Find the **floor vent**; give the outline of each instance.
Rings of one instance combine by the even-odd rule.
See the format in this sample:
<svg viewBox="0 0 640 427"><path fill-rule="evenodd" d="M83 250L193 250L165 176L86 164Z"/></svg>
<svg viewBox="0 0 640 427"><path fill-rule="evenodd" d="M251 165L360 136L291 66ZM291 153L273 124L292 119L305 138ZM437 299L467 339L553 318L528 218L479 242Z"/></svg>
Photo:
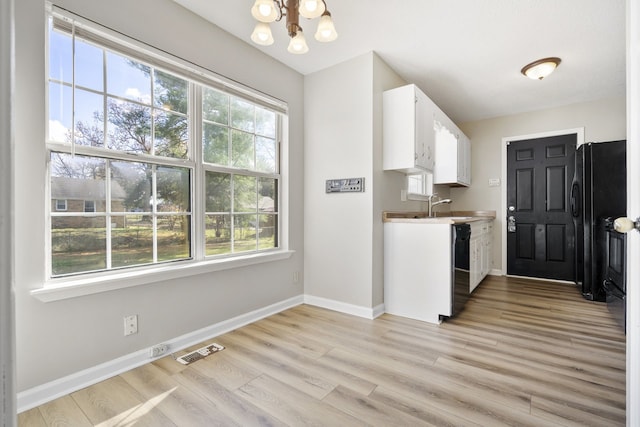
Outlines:
<svg viewBox="0 0 640 427"><path fill-rule="evenodd" d="M187 365L219 351L223 350L225 347L215 343L212 343L208 345L192 352L176 358L177 361L185 365Z"/></svg>

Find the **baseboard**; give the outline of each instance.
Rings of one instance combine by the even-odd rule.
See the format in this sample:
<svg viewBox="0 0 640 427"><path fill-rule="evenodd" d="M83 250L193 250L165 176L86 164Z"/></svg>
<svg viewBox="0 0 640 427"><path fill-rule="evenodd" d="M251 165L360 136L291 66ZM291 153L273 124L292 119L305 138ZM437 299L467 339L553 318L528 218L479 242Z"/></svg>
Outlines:
<svg viewBox="0 0 640 427"><path fill-rule="evenodd" d="M149 357L150 349L146 348L107 362L21 392L17 396L17 407L18 413L22 412L112 377L155 360ZM301 304L307 299L300 295L218 323L167 341L162 342L169 345L169 352L175 352L231 331L269 316Z"/></svg>
<svg viewBox="0 0 640 427"><path fill-rule="evenodd" d="M369 319L373 319L384 313L384 303L373 308L369 308L330 299L304 294L304 303L331 310L364 318Z"/></svg>
<svg viewBox="0 0 640 427"><path fill-rule="evenodd" d="M502 276L505 274L499 269L491 269L488 274L488 275L497 276Z"/></svg>

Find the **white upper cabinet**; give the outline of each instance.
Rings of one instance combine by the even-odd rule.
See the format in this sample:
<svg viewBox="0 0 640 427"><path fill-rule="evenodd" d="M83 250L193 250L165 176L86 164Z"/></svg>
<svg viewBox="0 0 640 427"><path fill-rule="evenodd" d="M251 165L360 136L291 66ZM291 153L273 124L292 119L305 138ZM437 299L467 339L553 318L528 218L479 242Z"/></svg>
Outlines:
<svg viewBox="0 0 640 427"><path fill-rule="evenodd" d="M414 85L408 85L383 92L383 169L401 171L407 173L418 173L428 171L433 171L435 156L435 134L433 130L433 119L436 106L422 91Z"/></svg>
<svg viewBox="0 0 640 427"><path fill-rule="evenodd" d="M461 132L457 126L445 115L440 111L436 111L434 122L435 140L435 151L436 161L434 169L434 184L446 184L454 186L469 186L471 182L471 166L470 162L471 156L471 146L469 138Z"/></svg>

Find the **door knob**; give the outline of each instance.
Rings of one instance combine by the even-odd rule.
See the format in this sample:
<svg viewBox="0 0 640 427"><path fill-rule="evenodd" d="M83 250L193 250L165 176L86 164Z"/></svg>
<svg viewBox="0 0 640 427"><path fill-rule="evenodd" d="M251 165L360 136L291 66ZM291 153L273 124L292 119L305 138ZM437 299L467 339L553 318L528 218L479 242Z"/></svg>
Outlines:
<svg viewBox="0 0 640 427"><path fill-rule="evenodd" d="M614 229L618 232L622 233L626 233L634 229L640 231L640 218L636 219L636 221L632 221L630 218L622 217L615 219L614 224Z"/></svg>

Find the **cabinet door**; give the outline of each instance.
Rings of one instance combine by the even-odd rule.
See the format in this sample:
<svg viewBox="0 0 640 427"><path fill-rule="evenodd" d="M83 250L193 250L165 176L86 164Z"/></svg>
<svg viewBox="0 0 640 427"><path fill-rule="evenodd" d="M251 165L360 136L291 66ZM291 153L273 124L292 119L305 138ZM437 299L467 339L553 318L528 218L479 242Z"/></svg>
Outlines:
<svg viewBox="0 0 640 427"><path fill-rule="evenodd" d="M458 139L458 182L466 185L470 185L471 181L471 147L470 140L461 132Z"/></svg>
<svg viewBox="0 0 640 427"><path fill-rule="evenodd" d="M434 166L435 142L435 135L433 127L433 112L431 107L432 103L428 97L416 87L416 104L415 113L416 135L415 141L416 165L417 166L428 171L432 171Z"/></svg>

